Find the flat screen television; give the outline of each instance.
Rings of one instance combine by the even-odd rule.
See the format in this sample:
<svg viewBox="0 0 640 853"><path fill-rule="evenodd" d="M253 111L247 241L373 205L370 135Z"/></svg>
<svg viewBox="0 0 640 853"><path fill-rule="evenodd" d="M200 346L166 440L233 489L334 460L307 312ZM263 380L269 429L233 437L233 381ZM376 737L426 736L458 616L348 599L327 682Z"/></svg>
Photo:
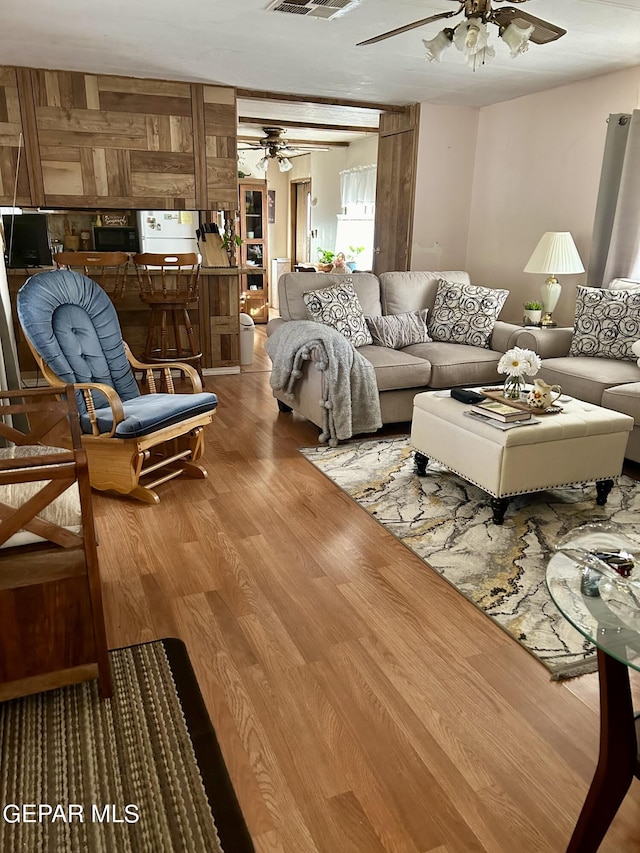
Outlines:
<svg viewBox="0 0 640 853"><path fill-rule="evenodd" d="M52 266L52 258L50 248L46 214L36 213L32 214L22 214L14 216L6 214L1 217L5 234L5 260L8 268L16 268L46 266Z"/></svg>

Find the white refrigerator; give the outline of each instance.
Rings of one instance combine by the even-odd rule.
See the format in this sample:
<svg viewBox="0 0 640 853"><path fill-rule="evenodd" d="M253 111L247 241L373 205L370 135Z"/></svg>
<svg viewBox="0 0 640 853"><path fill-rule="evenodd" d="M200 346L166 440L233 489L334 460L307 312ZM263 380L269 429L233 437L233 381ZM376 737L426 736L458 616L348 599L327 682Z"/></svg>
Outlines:
<svg viewBox="0 0 640 853"><path fill-rule="evenodd" d="M140 241L140 252L161 253L161 254L199 252L196 234L199 222L197 211L146 210L137 212L137 222Z"/></svg>

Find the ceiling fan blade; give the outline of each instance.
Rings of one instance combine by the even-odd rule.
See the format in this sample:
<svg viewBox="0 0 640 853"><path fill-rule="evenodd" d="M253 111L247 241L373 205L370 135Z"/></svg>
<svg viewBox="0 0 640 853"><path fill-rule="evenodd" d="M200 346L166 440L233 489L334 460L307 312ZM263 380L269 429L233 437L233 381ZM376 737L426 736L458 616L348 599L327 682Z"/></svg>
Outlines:
<svg viewBox="0 0 640 853"><path fill-rule="evenodd" d="M403 26L366 40L355 45L362 46L372 44L414 29L422 26L428 23L441 19L449 18L459 14L464 7L464 3L461 3L460 7L455 11L440 13Z"/></svg>
<svg viewBox="0 0 640 853"><path fill-rule="evenodd" d="M492 18L500 27L505 27L512 23L522 28L526 28L530 25L534 25L534 29L530 37L530 41L536 44L545 44L555 40L566 34L566 30L556 25L519 10L512 7L506 7L493 11Z"/></svg>

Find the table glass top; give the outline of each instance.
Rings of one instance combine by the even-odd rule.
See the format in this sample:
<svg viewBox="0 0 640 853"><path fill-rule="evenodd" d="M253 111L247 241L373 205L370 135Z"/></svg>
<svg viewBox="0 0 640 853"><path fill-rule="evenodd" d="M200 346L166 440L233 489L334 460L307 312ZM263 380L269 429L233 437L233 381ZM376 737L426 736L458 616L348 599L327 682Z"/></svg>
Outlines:
<svg viewBox="0 0 640 853"><path fill-rule="evenodd" d="M591 569L581 567L566 553L558 552L553 555L548 564L546 574L546 582L553 601L567 620L584 636L605 652L625 664L640 671L640 584L631 584L604 576Z"/></svg>

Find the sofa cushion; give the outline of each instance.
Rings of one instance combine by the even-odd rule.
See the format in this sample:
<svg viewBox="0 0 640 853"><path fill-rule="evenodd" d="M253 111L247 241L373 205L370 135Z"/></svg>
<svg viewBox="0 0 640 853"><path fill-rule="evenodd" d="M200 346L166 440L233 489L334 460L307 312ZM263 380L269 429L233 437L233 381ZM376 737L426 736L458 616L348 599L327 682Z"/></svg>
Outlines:
<svg viewBox="0 0 640 853"><path fill-rule="evenodd" d="M373 365L379 392L383 391L412 388L418 388L429 385L431 373L431 366L429 362L404 350L398 350L372 345L362 347L357 350Z"/></svg>
<svg viewBox="0 0 640 853"><path fill-rule="evenodd" d="M640 381L640 370L635 363L582 356L566 357L543 359L542 366L537 375L550 384L559 384L562 388L563 393L584 401L600 405L605 390L613 386Z"/></svg>
<svg viewBox="0 0 640 853"><path fill-rule="evenodd" d="M347 280L340 284L303 293L303 299L312 320L330 326L338 331L356 347L371 344L373 340L365 321L361 305L351 282Z"/></svg>
<svg viewBox="0 0 640 853"><path fill-rule="evenodd" d="M488 349L494 325L508 295L508 290L491 289L460 282L452 282L445 279L440 279L433 310L430 315L428 326L430 335L434 341L463 344Z"/></svg>
<svg viewBox="0 0 640 853"><path fill-rule="evenodd" d="M616 278L611 281L608 286L608 290L623 290L636 292L640 291L640 280L625 278Z"/></svg>
<svg viewBox="0 0 640 853"><path fill-rule="evenodd" d="M373 344L394 349L400 349L415 343L427 342L431 340L427 328L427 322L428 308L418 311L375 317L365 317L366 322L373 339Z"/></svg>
<svg viewBox="0 0 640 853"><path fill-rule="evenodd" d="M429 383L430 388L437 389L465 385L494 384L503 381L497 371L497 365L503 353L471 346L433 341L429 343L415 344L401 351L426 360L431 364L431 373Z"/></svg>
<svg viewBox="0 0 640 853"><path fill-rule="evenodd" d="M432 310L434 305L439 281L443 279L465 283L470 283L469 274L464 271L410 271L408 272L385 272L380 275L380 291L382 303L382 313L388 315L420 310L426 308ZM365 309L366 314L370 313Z"/></svg>
<svg viewBox="0 0 640 853"><path fill-rule="evenodd" d="M82 515L77 481L50 503L46 505L36 517L44 521L66 529L78 535L82 534ZM15 482L0 486L0 502L17 509L40 492L48 481ZM6 460L60 453L65 452L63 448L40 445L23 445L0 448L0 459ZM44 537L23 528L9 538L1 547L3 548L48 541Z"/></svg>
<svg viewBox="0 0 640 853"><path fill-rule="evenodd" d="M328 273L295 272L283 274L278 281L279 307L281 316L287 320L307 320L312 319L307 310L303 297L305 292L345 283L345 275ZM372 316L382 314L382 309L380 299L380 284L377 276L369 273L356 273L348 277L352 283L364 313Z"/></svg>
<svg viewBox="0 0 640 853"><path fill-rule="evenodd" d="M569 356L583 356L636 361L636 357L631 350L631 345L640 338L640 291L636 290L578 287L576 295L576 312L574 328L574 334L569 352Z"/></svg>
<svg viewBox="0 0 640 853"><path fill-rule="evenodd" d="M640 427L640 382L620 385L609 388L604 391L602 397L602 406L633 417L636 425Z"/></svg>

